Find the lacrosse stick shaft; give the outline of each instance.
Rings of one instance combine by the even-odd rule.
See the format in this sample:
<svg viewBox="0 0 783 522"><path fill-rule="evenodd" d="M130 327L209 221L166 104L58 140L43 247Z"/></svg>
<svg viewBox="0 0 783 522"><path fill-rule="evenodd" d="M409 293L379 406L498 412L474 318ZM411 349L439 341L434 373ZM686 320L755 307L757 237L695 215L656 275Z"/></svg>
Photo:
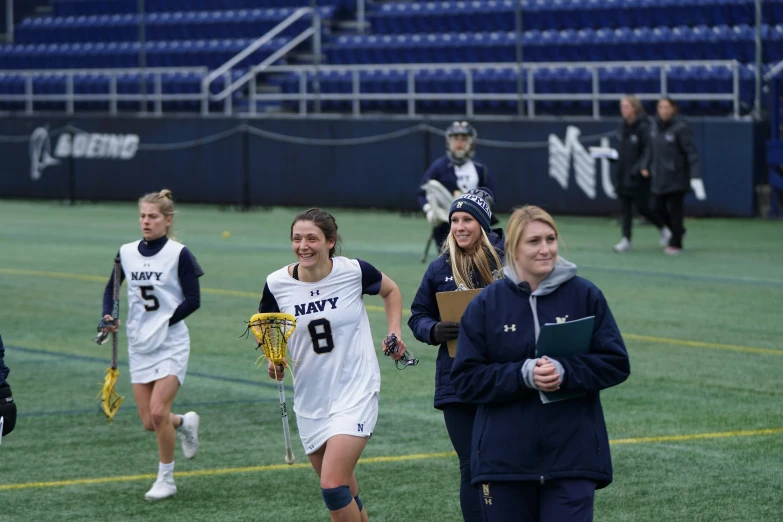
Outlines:
<svg viewBox="0 0 783 522"><path fill-rule="evenodd" d="M283 427L286 449L285 462L290 465L295 462L295 458L293 454L291 438L289 427L286 402L283 381L278 381L280 404Z"/></svg>
<svg viewBox="0 0 783 522"><path fill-rule="evenodd" d="M118 325L119 317L119 296L121 272L121 265L120 256L116 255L114 263L113 296L112 317L115 327ZM112 333L112 356L111 369L117 369L117 362L118 340L117 333L116 331Z"/></svg>
<svg viewBox="0 0 783 522"><path fill-rule="evenodd" d="M423 253L421 259L421 263L425 263L428 255L429 250L431 245L434 240L434 232L431 232L429 236Z"/></svg>

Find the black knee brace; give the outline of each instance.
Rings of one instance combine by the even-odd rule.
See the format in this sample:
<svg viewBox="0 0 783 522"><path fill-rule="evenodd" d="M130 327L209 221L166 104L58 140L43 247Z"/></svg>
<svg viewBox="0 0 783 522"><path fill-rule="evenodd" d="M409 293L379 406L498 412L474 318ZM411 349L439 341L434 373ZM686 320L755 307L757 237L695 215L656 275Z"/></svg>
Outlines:
<svg viewBox="0 0 783 522"><path fill-rule="evenodd" d="M349 486L345 485L334 488L321 488L323 498L327 508L331 511L337 511L349 505L354 500L350 493Z"/></svg>

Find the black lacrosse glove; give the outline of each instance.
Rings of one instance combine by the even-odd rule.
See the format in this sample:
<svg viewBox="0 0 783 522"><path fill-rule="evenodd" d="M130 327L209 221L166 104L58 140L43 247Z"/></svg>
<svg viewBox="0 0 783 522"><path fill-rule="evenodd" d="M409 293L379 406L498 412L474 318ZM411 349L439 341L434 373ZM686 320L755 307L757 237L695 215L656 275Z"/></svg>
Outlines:
<svg viewBox="0 0 783 522"><path fill-rule="evenodd" d="M110 333L102 331L105 328L111 326L115 324L113 320L107 321L102 317L97 327L98 335L92 340L100 345L105 344L109 339Z"/></svg>
<svg viewBox="0 0 783 522"><path fill-rule="evenodd" d="M438 322L432 327L431 334L432 345L439 345L458 338L459 332L459 322Z"/></svg>

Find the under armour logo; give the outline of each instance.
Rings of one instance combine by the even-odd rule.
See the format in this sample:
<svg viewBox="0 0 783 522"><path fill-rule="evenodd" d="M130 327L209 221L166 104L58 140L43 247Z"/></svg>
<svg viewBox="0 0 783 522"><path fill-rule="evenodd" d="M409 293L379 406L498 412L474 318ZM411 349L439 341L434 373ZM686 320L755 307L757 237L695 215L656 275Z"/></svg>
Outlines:
<svg viewBox="0 0 783 522"><path fill-rule="evenodd" d="M148 262L149 263L145 263L144 262L143 267L150 267L151 264Z"/></svg>
<svg viewBox="0 0 783 522"><path fill-rule="evenodd" d="M156 375L159 373L159 369L157 368L156 369L155 367L154 372Z"/></svg>
<svg viewBox="0 0 783 522"><path fill-rule="evenodd" d="M363 423L359 423L357 424L358 426L358 432L363 432Z"/></svg>
<svg viewBox="0 0 783 522"><path fill-rule="evenodd" d="M456 208L462 208L463 204L463 202L458 202L456 206Z"/></svg>
<svg viewBox="0 0 783 522"><path fill-rule="evenodd" d="M453 277L446 276L445 279L446 282L453 281L454 281L454 277L452 276Z"/></svg>
<svg viewBox="0 0 783 522"><path fill-rule="evenodd" d="M508 332L510 331L515 332L516 330L516 325L514 324L510 324L512 325L504 325L504 332Z"/></svg>
<svg viewBox="0 0 783 522"><path fill-rule="evenodd" d="M556 322L557 324L561 324L566 322L568 318L568 315L567 315L563 317L556 317Z"/></svg>
<svg viewBox="0 0 783 522"><path fill-rule="evenodd" d="M320 295L320 291L318 290L313 290L315 291L310 291L311 296Z"/></svg>

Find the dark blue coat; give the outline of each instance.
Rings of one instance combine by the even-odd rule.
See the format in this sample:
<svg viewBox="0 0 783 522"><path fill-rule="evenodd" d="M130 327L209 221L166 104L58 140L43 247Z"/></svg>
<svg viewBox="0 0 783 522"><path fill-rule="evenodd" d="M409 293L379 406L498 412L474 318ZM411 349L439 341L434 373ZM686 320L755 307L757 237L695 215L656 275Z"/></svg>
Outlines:
<svg viewBox="0 0 783 522"><path fill-rule="evenodd" d="M10 373L10 369L5 365L4 360L5 351L3 346L2 337L0 337L0 386L4 386L6 383L6 379L9 373Z"/></svg>
<svg viewBox="0 0 783 522"><path fill-rule="evenodd" d="M455 291L456 287L450 263L446 255L441 255L430 264L424 275L411 307L412 314L408 321L409 326L417 340L426 344L434 345L431 335L434 325L441 320L436 297L436 292ZM441 408L447 404L461 402L457 397L450 382L450 375L453 359L448 355L447 343L440 345L436 362L436 375L434 404L435 408ZM493 229L489 237L502 263L504 259L503 251L504 241L502 229ZM473 281L479 281L480 277L475 276Z"/></svg>
<svg viewBox="0 0 783 522"><path fill-rule="evenodd" d="M629 361L622 337L601 291L589 281L575 276L576 267L568 262L573 271L547 292L541 293L542 285L531 295L528 284L521 283L505 269L504 278L491 284L470 302L462 318L457 350L451 376L454 387L461 401L478 404L472 439L471 475L474 484L492 481L533 481L541 483L554 479L577 478L596 481L599 489L613 481L608 437L598 391L624 382L630 373ZM561 357L556 359L565 369L561 390L584 391L586 395L542 405L539 391L526 387L520 371L525 360L535 358L536 328L533 305L537 309L538 324L555 323L558 317L573 320L595 315L592 343L588 354Z"/></svg>
<svg viewBox="0 0 783 522"><path fill-rule="evenodd" d="M431 179L437 180L452 194L456 191L462 191L458 184L456 173L455 175L454 163L445 155L436 160L425 173L419 185L424 185ZM485 164L473 159L474 164L479 178L477 187L487 187L496 195L494 179L489 175L489 171ZM418 195L419 208L422 208L427 202L424 189L420 189Z"/></svg>

